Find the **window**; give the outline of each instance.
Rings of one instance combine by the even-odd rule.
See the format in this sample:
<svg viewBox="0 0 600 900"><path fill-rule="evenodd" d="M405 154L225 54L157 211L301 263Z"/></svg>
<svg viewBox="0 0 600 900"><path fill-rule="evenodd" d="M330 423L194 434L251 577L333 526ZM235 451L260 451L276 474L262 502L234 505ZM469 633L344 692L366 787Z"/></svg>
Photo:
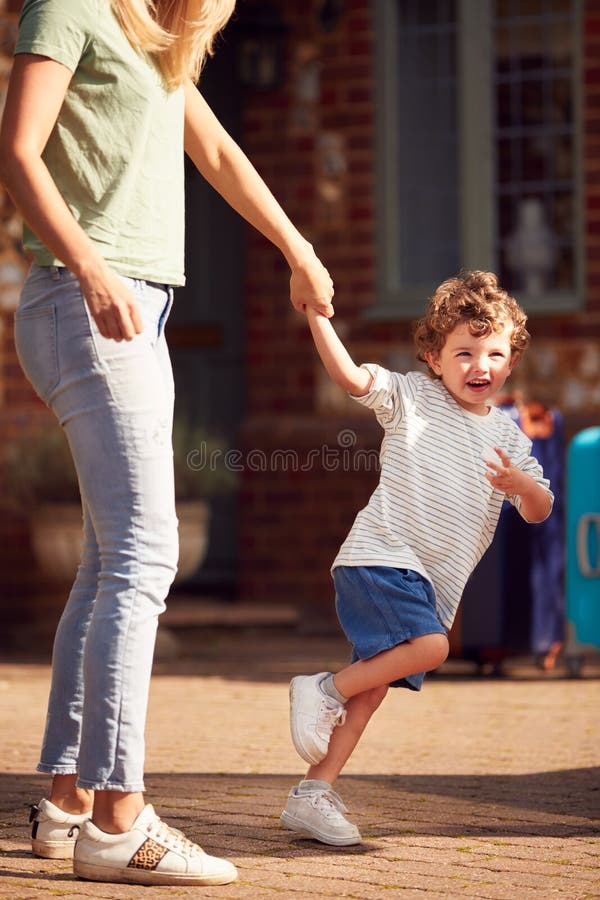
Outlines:
<svg viewBox="0 0 600 900"><path fill-rule="evenodd" d="M421 284L432 278L438 281L460 265L460 248L456 226L459 214L456 47L457 26L453 0L437 3L403 3L399 5L397 104L403 115L397 149L397 189L388 200L410 211L407 221L401 216L402 227L399 231L397 251L403 279L412 284ZM427 234L427 242L420 238Z"/></svg>
<svg viewBox="0 0 600 900"><path fill-rule="evenodd" d="M492 268L529 311L569 310L581 306L582 294L580 152L580 63L581 0L385 0L375 3L377 50L378 293L375 317L411 317L421 312L428 296L440 281L462 268Z"/></svg>

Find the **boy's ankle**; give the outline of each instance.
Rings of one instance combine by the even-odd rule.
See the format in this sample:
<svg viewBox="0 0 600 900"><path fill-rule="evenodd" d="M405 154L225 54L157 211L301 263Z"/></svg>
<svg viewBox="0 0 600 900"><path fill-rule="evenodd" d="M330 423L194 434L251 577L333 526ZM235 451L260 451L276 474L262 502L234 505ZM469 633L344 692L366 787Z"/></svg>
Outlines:
<svg viewBox="0 0 600 900"><path fill-rule="evenodd" d="M331 790L331 784L325 781L318 779L303 779L298 786L298 791L301 793L307 793L318 790Z"/></svg>
<svg viewBox="0 0 600 900"><path fill-rule="evenodd" d="M319 687L322 692L342 704L346 704L348 700L337 688L335 684L334 675L329 673L319 684Z"/></svg>

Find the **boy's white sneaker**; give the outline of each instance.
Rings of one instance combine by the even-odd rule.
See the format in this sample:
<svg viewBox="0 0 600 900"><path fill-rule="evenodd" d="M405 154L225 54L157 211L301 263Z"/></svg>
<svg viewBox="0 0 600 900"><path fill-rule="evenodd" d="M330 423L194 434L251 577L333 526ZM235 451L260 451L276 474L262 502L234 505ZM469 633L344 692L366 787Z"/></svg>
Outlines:
<svg viewBox="0 0 600 900"><path fill-rule="evenodd" d="M360 843L362 839L358 828L344 817L344 813L348 812L340 796L327 785L321 783L324 787L316 787L309 790L295 787L290 791L285 808L280 817L280 823L282 827L333 846L347 846Z"/></svg>
<svg viewBox="0 0 600 900"><path fill-rule="evenodd" d="M235 881L237 874L236 868L230 862L207 854L178 830L170 827L157 816L149 803L144 808L128 832L120 834L109 834L101 831L90 820L83 824L76 844L73 863L74 874L81 878L94 881L154 885L206 885L225 884Z"/></svg>
<svg viewBox="0 0 600 900"><path fill-rule="evenodd" d="M344 705L320 691L319 683L331 673L320 673L313 676L297 676L290 682L290 727L293 744L299 755L309 764L316 765L326 756L331 735L334 727L345 723L346 711Z"/></svg>
<svg viewBox="0 0 600 900"><path fill-rule="evenodd" d="M29 820L32 825L31 842L33 854L40 857L54 859L70 859L73 855L75 843L80 829L84 822L90 818L92 812L76 815L66 813L48 800L42 799L39 804L31 806Z"/></svg>

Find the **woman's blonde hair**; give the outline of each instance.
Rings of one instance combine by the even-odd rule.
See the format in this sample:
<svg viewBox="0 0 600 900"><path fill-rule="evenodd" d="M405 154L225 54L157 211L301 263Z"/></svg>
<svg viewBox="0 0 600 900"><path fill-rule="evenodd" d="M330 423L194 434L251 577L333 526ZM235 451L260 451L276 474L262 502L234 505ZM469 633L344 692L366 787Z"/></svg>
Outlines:
<svg viewBox="0 0 600 900"><path fill-rule="evenodd" d="M171 89L178 87L188 77L197 82L207 55L212 55L214 38L226 25L234 10L236 0L110 0L115 15L132 46L154 57L167 87Z"/></svg>

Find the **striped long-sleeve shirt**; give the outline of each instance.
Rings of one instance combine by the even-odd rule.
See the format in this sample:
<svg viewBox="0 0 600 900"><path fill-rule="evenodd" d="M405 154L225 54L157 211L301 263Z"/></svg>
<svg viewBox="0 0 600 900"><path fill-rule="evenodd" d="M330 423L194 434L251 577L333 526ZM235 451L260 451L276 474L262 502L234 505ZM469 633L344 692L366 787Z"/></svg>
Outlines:
<svg viewBox="0 0 600 900"><path fill-rule="evenodd" d="M369 393L355 399L373 410L385 432L380 453L380 480L366 507L360 511L332 566L376 565L412 569L430 580L435 590L438 618L448 630L454 619L466 581L493 538L503 501L507 498L520 511L520 497L508 496L493 488L485 476L487 469L483 456L488 448L498 446L507 453L513 465L526 472L552 495L540 465L530 454L531 442L504 412L492 406L487 416L479 416L463 409L441 383L420 372L394 373L376 365L366 364L366 368L374 375Z"/></svg>

